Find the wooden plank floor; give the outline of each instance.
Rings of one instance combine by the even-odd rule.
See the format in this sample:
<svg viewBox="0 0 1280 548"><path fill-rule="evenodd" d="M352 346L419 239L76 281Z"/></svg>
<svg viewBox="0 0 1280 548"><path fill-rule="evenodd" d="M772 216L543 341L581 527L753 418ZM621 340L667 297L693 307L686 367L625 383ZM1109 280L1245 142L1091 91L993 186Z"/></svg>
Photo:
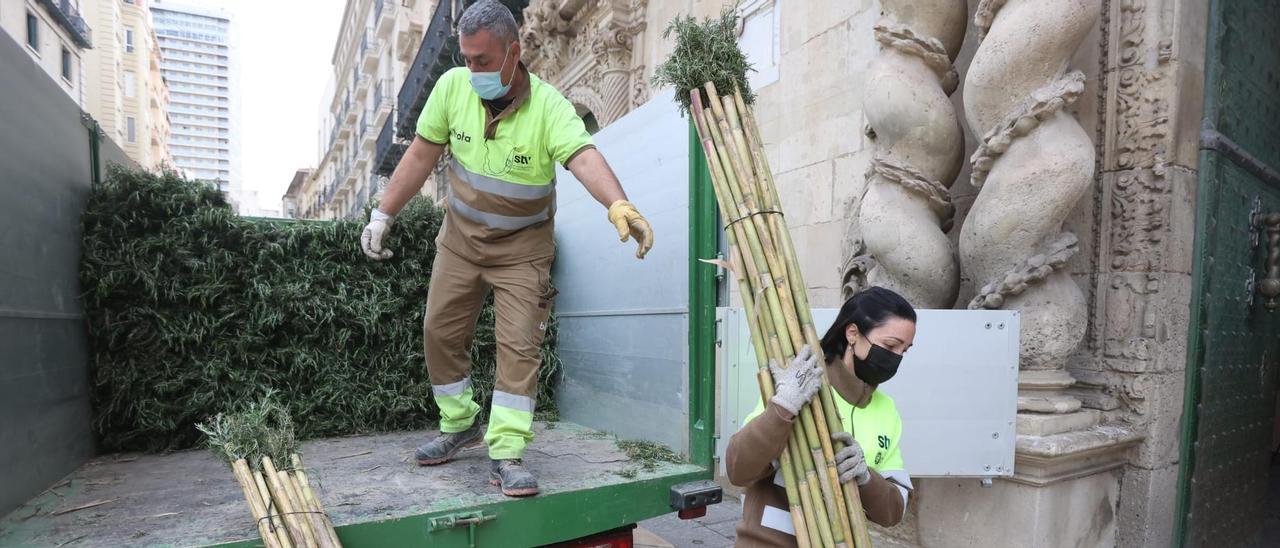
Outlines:
<svg viewBox="0 0 1280 548"><path fill-rule="evenodd" d="M121 454L98 457L85 464L58 485L0 519L0 546L197 546L258 537L245 500L228 467L203 449L162 455ZM313 485L336 526L463 508L505 500L498 489L488 484L489 461L483 447L468 449L453 462L437 467L419 467L413 457L414 448L436 434L430 430L318 440L304 443L302 455ZM621 473L637 472L636 480L697 471L692 465L665 464L645 472L618 450L612 437L569 423L535 424L536 439L525 454L525 463L538 477L544 494L594 488L627 482ZM102 505L54 515L60 512L101 501Z"/></svg>

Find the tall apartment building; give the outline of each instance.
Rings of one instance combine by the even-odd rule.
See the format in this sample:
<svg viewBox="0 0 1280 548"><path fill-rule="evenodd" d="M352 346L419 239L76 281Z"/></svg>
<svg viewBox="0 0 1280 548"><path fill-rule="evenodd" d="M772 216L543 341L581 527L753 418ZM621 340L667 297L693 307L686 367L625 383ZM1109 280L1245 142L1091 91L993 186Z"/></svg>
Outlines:
<svg viewBox="0 0 1280 548"><path fill-rule="evenodd" d="M318 138L319 158L316 170L304 181L300 181L291 199L299 218L331 219L358 216L369 201L377 196L387 178L375 173L377 143L388 120L393 118L398 95L417 55L430 14L434 12L438 0L347 0L332 57L332 75L325 103L320 107L323 120Z"/></svg>
<svg viewBox="0 0 1280 548"><path fill-rule="evenodd" d="M173 166L174 162L167 145L170 129L168 114L169 91L161 71L161 57L158 39L153 28L147 0L84 0L82 7L86 18L98 30L96 47L85 53L85 108L99 123L102 130L142 167L153 170Z"/></svg>
<svg viewBox="0 0 1280 548"><path fill-rule="evenodd" d="M150 6L161 53L161 71L169 86L170 98L168 109L171 132L168 145L176 167L194 179L208 181L216 185L239 210L243 202L241 182L238 63L233 22L229 13L222 10L157 1Z"/></svg>
<svg viewBox="0 0 1280 548"><path fill-rule="evenodd" d="M83 107L85 100L83 54L93 47L90 25L81 14L79 0L7 0L0 3L0 28L17 42L24 45L27 52L65 92Z"/></svg>

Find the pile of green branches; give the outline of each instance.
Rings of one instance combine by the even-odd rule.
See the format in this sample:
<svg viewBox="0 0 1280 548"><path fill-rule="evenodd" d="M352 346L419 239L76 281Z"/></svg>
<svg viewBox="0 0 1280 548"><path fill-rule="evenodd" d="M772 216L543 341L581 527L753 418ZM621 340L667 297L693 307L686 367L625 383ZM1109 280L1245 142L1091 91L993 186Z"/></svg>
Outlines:
<svg viewBox="0 0 1280 548"><path fill-rule="evenodd" d="M89 329L93 380L94 429L104 450L167 450L193 447L200 438L195 423L274 388L302 438L423 428L439 417L430 395L422 351L423 312L442 212L424 200L414 200L399 216L387 242L397 255L388 261L370 261L358 250L362 221L314 222L238 218L216 189L172 175L113 169L106 182L93 189L83 216L82 291ZM473 377L478 387L492 385L496 354L491 301L485 307L473 348ZM541 413L555 413L550 380L557 370L554 324L544 345L538 402ZM487 410L489 391L477 389L478 402Z"/></svg>
<svg viewBox="0 0 1280 548"><path fill-rule="evenodd" d="M268 457L288 470L292 455L299 451L300 445L297 439L292 420L284 406L280 404L278 392L268 388L260 399L241 404L228 413L220 413L204 422L196 425L197 430L205 435L205 443L212 452L229 465L244 458L252 469L259 470L261 457Z"/></svg>
<svg viewBox="0 0 1280 548"><path fill-rule="evenodd" d="M690 91L701 88L709 81L725 94L732 94L735 89L740 90L746 105L754 104L754 97L746 77L747 73L754 70L737 44L738 14L734 9L725 8L719 18L700 21L688 15L676 16L663 33L664 40L675 40L674 50L668 59L656 67L651 83L656 87L671 86L675 88L675 98L682 112L686 114L690 111Z"/></svg>

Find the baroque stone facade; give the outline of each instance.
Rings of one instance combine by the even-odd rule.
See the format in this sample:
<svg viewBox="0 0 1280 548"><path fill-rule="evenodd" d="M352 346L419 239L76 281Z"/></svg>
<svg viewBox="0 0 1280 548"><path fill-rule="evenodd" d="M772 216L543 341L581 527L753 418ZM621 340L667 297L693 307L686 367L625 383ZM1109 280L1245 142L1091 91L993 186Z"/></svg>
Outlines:
<svg viewBox="0 0 1280 548"><path fill-rule="evenodd" d="M778 80L758 87L755 109L815 306L838 307L843 292L867 283L889 285L894 266L868 250L878 245L867 231L868 206L909 234L948 234L961 285L927 290L951 298L914 296L928 307L1017 308L1023 312L1024 342L1015 476L984 489L975 480L920 480L906 523L880 534L888 545L951 546L1168 546L1173 539L1180 424L1189 315L1199 120L1202 108L1206 7L1192 0L883 0L876 2L776 2ZM674 15L714 16L724 2L709 0L533 0L525 13L525 57L531 68L606 125L649 97L648 77L670 49L660 34ZM902 121L903 111L932 113L917 124ZM962 153L953 129L969 142ZM891 275L870 274L879 266Z"/></svg>
<svg viewBox="0 0 1280 548"><path fill-rule="evenodd" d="M524 11L524 25L521 31L522 44L525 52L522 57L530 70L559 89L580 109L591 112L601 126L609 124L648 99L649 87L645 77L645 65L639 59L641 34L646 28L645 11L649 0L562 0L558 1L533 1Z"/></svg>

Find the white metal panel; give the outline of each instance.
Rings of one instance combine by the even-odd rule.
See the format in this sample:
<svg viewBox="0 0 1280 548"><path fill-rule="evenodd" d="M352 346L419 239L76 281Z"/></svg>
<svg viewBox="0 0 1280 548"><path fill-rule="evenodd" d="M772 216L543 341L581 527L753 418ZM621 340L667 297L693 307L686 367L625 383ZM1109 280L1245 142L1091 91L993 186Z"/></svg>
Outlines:
<svg viewBox="0 0 1280 548"><path fill-rule="evenodd" d="M913 347L906 355L895 378L879 388L894 398L903 421L902 453L908 471L912 477L988 477L1013 475L1019 341L1019 317L1017 311L918 310L917 336ZM722 457L727 438L742 427L742 421L755 407L760 398L756 380L757 364L741 308L720 308L717 315L721 318L719 368L722 372L721 439L717 449ZM821 332L834 321L838 309L813 309L814 322Z"/></svg>
<svg viewBox="0 0 1280 548"><path fill-rule="evenodd" d="M552 280L560 291L555 307L560 324L559 354L564 366L557 397L563 419L616 434L621 437L655 440L687 453L688 449L687 349L689 196L689 125L672 102L672 92L667 90L598 132L593 140L623 184L629 198L653 225L656 244L643 261L635 259L635 241L621 242L604 209L566 169L557 169L556 237L558 249Z"/></svg>

